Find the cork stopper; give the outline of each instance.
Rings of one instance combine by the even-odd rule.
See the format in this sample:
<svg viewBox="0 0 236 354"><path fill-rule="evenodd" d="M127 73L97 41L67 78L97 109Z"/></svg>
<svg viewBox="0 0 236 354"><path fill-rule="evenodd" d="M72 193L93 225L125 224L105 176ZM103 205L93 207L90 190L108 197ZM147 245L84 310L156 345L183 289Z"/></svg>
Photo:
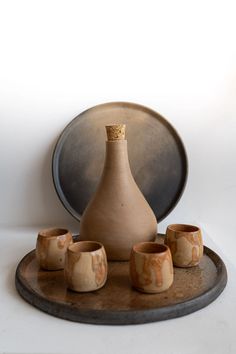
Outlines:
<svg viewBox="0 0 236 354"><path fill-rule="evenodd" d="M106 129L108 141L123 140L125 139L125 131L126 125L124 124L114 124L106 126Z"/></svg>

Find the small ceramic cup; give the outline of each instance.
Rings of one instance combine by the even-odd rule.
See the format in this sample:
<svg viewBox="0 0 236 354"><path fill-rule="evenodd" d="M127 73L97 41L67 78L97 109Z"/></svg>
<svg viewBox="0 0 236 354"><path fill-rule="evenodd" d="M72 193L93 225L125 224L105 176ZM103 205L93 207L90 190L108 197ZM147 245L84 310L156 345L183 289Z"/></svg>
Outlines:
<svg viewBox="0 0 236 354"><path fill-rule="evenodd" d="M179 224L174 224L168 226L166 231L165 244L169 246L171 252L174 265L178 267L190 267L198 265L203 255L203 245L201 231L198 226Z"/></svg>
<svg viewBox="0 0 236 354"><path fill-rule="evenodd" d="M40 231L38 235L36 246L36 257L38 261L41 268L47 270L58 270L64 268L65 258L66 251L68 246L73 243L72 235L67 229L55 228L45 229Z"/></svg>
<svg viewBox="0 0 236 354"><path fill-rule="evenodd" d="M171 254L169 249L166 245L162 245L155 242L142 242L144 243L139 243L133 246L131 253L130 262L130 276L133 287L142 292L149 293L158 293L162 292L166 290L172 285L173 281L173 267Z"/></svg>
<svg viewBox="0 0 236 354"><path fill-rule="evenodd" d="M65 277L67 284L68 288L77 292L85 292L94 291L100 288L105 284L107 277L107 259L105 250L102 244L98 242L90 241L79 241L68 247L65 263Z"/></svg>

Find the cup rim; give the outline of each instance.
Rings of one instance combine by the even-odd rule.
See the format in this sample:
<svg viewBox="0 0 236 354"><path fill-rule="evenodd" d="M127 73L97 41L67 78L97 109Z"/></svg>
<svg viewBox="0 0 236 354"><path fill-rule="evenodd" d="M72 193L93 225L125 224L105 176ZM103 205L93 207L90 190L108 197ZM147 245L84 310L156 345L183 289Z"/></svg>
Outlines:
<svg viewBox="0 0 236 354"><path fill-rule="evenodd" d="M160 255L166 253L169 249L167 245L158 243L156 242L141 242L136 244L135 244L132 249L133 251L134 252L138 254L149 255ZM159 247L159 251L153 252L149 252L146 250L145 252L145 247L149 247L147 246L151 247L155 247L158 249ZM144 249L143 251L142 249L143 247ZM141 249L139 249L140 247Z"/></svg>
<svg viewBox="0 0 236 354"><path fill-rule="evenodd" d="M69 245L67 250L72 253L75 254L83 253L84 254L90 254L98 251L104 248L103 244L99 242L95 241L86 241L83 240L75 242L73 244ZM82 249L77 249L81 244L81 247L88 245L86 246L92 245L97 246L97 248L90 250L86 251L80 250Z"/></svg>
<svg viewBox="0 0 236 354"><path fill-rule="evenodd" d="M201 231L199 227L195 225L185 224L170 224L172 225L168 225L167 230L170 230L175 232L184 233L193 233Z"/></svg>
<svg viewBox="0 0 236 354"><path fill-rule="evenodd" d="M39 237L48 238L46 239L61 237L59 236L64 236L70 233L68 229L64 228L56 227L50 227L52 228L48 228L40 230L38 234Z"/></svg>

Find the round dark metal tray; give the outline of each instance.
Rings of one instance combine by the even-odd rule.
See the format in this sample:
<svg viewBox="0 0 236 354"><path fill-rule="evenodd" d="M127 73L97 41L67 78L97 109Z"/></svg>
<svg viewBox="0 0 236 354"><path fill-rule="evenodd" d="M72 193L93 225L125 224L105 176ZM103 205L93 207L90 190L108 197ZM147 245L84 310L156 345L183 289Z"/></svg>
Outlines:
<svg viewBox="0 0 236 354"><path fill-rule="evenodd" d="M96 106L81 113L66 127L59 138L54 151L52 166L54 184L58 195L64 206L76 219L80 220L81 216L96 188L102 172L105 153L105 125L113 123L126 123L129 159L132 172L136 182L155 213L158 222L165 218L177 203L183 192L187 177L187 156L182 142L176 131L169 122L156 112L138 104L122 102L114 102Z"/></svg>
<svg viewBox="0 0 236 354"><path fill-rule="evenodd" d="M15 280L17 290L25 300L34 306L54 316L73 321L96 324L135 324L158 321L183 316L205 307L217 298L223 290L227 282L227 274L225 266L220 257L209 248L204 247L204 255L199 265L191 268L174 268L174 284L166 291L159 294L143 294L133 289L130 284L129 277L129 262L110 262L107 282L103 288L91 293L77 293L67 289L63 271L46 271L39 269L35 256L35 251L30 252L22 259L17 268ZM158 236L158 242L163 242L163 236Z"/></svg>

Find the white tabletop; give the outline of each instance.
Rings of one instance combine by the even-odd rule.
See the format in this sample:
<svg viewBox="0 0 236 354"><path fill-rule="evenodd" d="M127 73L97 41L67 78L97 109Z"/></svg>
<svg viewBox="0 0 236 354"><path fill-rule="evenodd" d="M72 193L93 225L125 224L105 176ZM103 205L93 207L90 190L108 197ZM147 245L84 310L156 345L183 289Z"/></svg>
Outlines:
<svg viewBox="0 0 236 354"><path fill-rule="evenodd" d="M187 316L171 320L141 325L115 326L94 325L75 323L56 318L40 311L27 303L18 295L14 284L15 270L18 263L24 255L35 247L37 229L29 228L7 228L1 230L1 251L0 264L1 268L0 287L0 353L58 353L104 354L129 353L142 354L146 353L179 354L200 354L208 353L221 354L236 353L236 337L235 333L236 313L236 267L221 254L216 246L208 236L204 234L205 244L219 253L226 264L229 278L227 286L219 298L207 307Z"/></svg>

